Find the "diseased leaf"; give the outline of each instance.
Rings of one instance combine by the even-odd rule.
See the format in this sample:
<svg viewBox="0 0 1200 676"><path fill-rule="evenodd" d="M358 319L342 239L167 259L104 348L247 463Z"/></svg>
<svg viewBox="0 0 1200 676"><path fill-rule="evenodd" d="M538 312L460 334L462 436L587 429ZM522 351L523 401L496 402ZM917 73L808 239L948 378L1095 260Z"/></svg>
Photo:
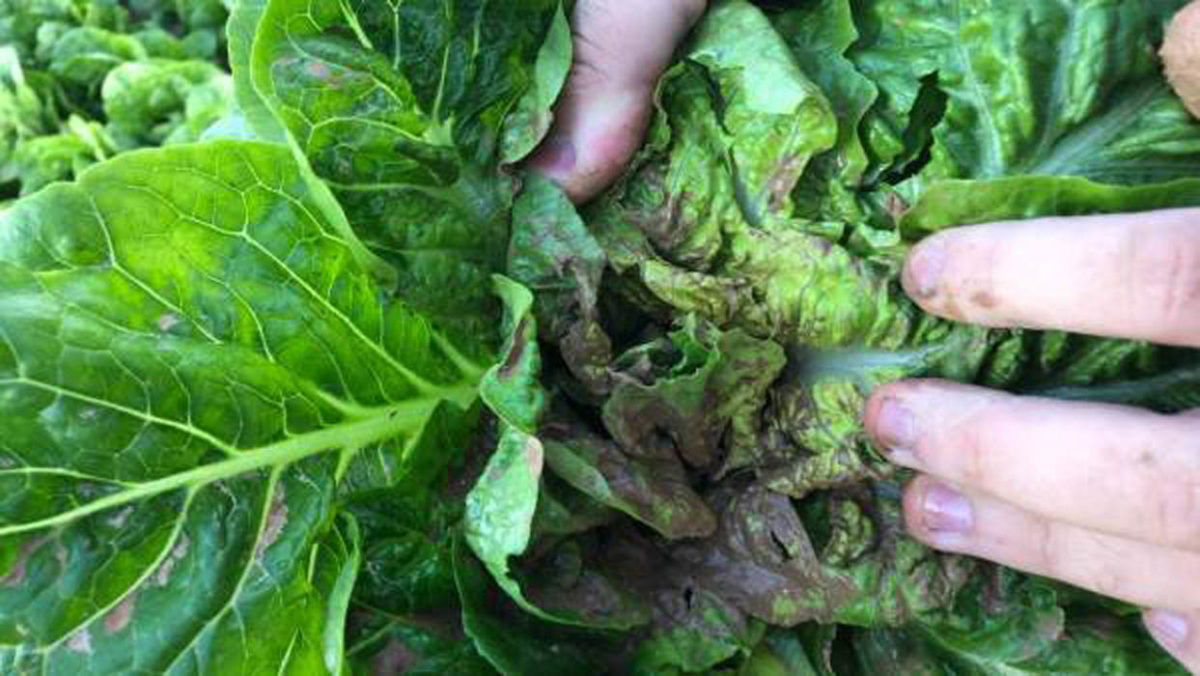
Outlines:
<svg viewBox="0 0 1200 676"><path fill-rule="evenodd" d="M313 4L296 0L270 0L263 12L250 63L254 88L287 129L299 153L308 159L317 175L330 185L360 237L399 272L399 292L411 305L460 335L481 334L494 322L497 306L486 288L490 275L500 270L514 186L512 178L500 173L500 139L507 114L536 81L533 63L560 8L557 0L510 2L423 0L392 5L350 2Z"/></svg>
<svg viewBox="0 0 1200 676"><path fill-rule="evenodd" d="M508 425L502 433L498 446L479 481L468 496L465 517L465 540L507 593L533 613L540 614L539 610L525 599L519 584L510 574L509 559L525 552L530 542L544 460L544 452L540 440Z"/></svg>
<svg viewBox="0 0 1200 676"><path fill-rule="evenodd" d="M357 612L351 619L352 635L348 636L347 655L349 673L359 676L400 673L416 676L487 676L496 673L478 652L473 642L464 640L438 628L421 626L374 613Z"/></svg>
<svg viewBox="0 0 1200 676"><path fill-rule="evenodd" d="M560 4L537 56L532 85L516 104L516 109L505 119L501 143L501 157L504 164L513 164L526 158L545 137L553 122L553 107L566 83L574 57L573 37L564 6Z"/></svg>
<svg viewBox="0 0 1200 676"><path fill-rule="evenodd" d="M813 666L799 637L793 634L781 631L775 631L767 634L763 641L759 643L737 672L738 676L816 676L819 672Z"/></svg>
<svg viewBox="0 0 1200 676"><path fill-rule="evenodd" d="M719 597L703 590L689 590L686 597L669 609L677 614L664 619L663 625L640 645L633 663L634 674L683 673L702 673L739 655L748 653L757 641L761 627L746 622L742 616Z"/></svg>
<svg viewBox="0 0 1200 676"><path fill-rule="evenodd" d="M545 444L546 462L557 476L600 503L617 509L652 527L665 537L672 539L710 535L716 529L716 519L700 496L692 490L682 464L676 459L645 459L627 456L614 442L564 425L547 430Z"/></svg>
<svg viewBox="0 0 1200 676"><path fill-rule="evenodd" d="M503 425L526 435L536 435L545 406L545 394L539 382L542 362L538 342L538 325L532 313L533 295L529 290L507 278L498 276L492 279L496 293L504 302L505 312L501 334L505 336L504 359L483 374L480 395L489 408L501 419Z"/></svg>
<svg viewBox="0 0 1200 676"><path fill-rule="evenodd" d="M346 647L348 672L357 676L400 673L424 676L446 675L455 676L486 676L496 673L478 653L472 641L465 641L448 630L438 626L427 626L371 612L357 611L350 618Z"/></svg>
<svg viewBox="0 0 1200 676"><path fill-rule="evenodd" d="M606 661L618 659L602 635L585 633L543 622L531 615L514 615L512 606L507 607L490 593L487 574L466 549L464 543L459 542L455 549L455 574L462 605L462 620L464 628L479 652L495 669L506 676L521 676L525 674L582 673L604 673Z"/></svg>
<svg viewBox="0 0 1200 676"><path fill-rule="evenodd" d="M572 64L571 1L408 0L398 3L207 0L0 0L0 496L0 672L128 672L804 674L1174 673L1175 665L1140 628L1136 608L988 564L935 552L904 535L899 495L909 475L872 448L859 421L864 400L879 383L930 375L1028 394L1130 404L1167 412L1200 406L1200 366L1196 351L1046 332L965 327L923 315L896 283L903 256L921 236L967 223L1200 205L1195 176L1200 130L1166 87L1154 54L1162 23L1184 0L1134 4L1102 0L813 0L805 2L714 0L657 87L647 138L621 182L580 213L551 181L513 168L542 141Z"/></svg>
<svg viewBox="0 0 1200 676"><path fill-rule="evenodd" d="M536 315L547 339L558 345L570 370L585 386L599 394L607 393L611 386L608 364L612 357L612 344L599 322L598 295L607 260L604 252L586 227L565 193L549 180L532 173L525 178L522 191L515 203L507 267L509 275L536 293Z"/></svg>
<svg viewBox="0 0 1200 676"><path fill-rule="evenodd" d="M8 561L0 595L0 655L17 669L136 670L279 668L338 672L341 629L360 554L353 522L335 519L338 482L358 455L388 455L399 469L414 461L423 433L446 403L466 410L475 398L475 385L446 352L426 322L400 305L385 301L307 191L306 182L284 148L251 143L222 142L123 155L83 174L77 184L53 186L0 215L0 374L0 396L8 402L0 423L0 485L8 498L0 509L0 560Z"/></svg>

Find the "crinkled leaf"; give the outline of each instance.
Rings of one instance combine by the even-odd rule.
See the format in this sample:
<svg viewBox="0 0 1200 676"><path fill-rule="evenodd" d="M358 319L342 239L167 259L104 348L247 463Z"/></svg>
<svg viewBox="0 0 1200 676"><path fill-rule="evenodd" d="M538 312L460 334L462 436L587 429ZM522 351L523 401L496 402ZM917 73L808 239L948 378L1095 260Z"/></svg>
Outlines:
<svg viewBox="0 0 1200 676"><path fill-rule="evenodd" d="M859 136L859 125L865 113L877 96L876 86L855 67L844 54L859 37L849 0L821 0L806 8L792 9L772 18L776 29L787 42L804 72L827 96L838 121L838 138L834 154L826 159L837 164L832 170L844 176L847 183L857 183L867 166L867 158Z"/></svg>
<svg viewBox="0 0 1200 676"><path fill-rule="evenodd" d="M726 469L743 467L753 459L758 431L757 413L764 404L767 390L782 370L785 360L782 348L770 341L756 339L739 330L724 333L688 317L681 329L672 334L671 341L681 357L668 371L646 385L632 377L624 379L615 389L603 408L604 425L626 452L637 457L652 459L682 458L691 468L712 469L717 462L724 461ZM724 445L730 457L721 458L718 451Z"/></svg>
<svg viewBox="0 0 1200 676"><path fill-rule="evenodd" d="M207 128L229 112L232 104L232 80L213 64L196 61L148 61L120 65L106 76L101 92L110 132L120 147L127 149L144 146L196 141Z"/></svg>
<svg viewBox="0 0 1200 676"><path fill-rule="evenodd" d="M1010 3L990 0L882 0L862 4L859 21L863 38L851 54L855 63L885 94L884 104L901 120L917 101L921 78L936 74L937 86L949 96L945 116L934 131L933 163L928 173L947 178L991 178L1012 174L1075 175L1118 184L1163 181L1195 174L1197 166L1198 129L1161 77L1155 49L1164 22L1185 3L1181 0L1136 4L1089 0Z"/></svg>
<svg viewBox="0 0 1200 676"><path fill-rule="evenodd" d="M761 632L761 627L747 622L743 616L720 597L701 589L688 591L686 596L664 610L670 614L662 618L660 628L654 632L640 645L633 664L633 674L687 673L702 673L740 654L749 653Z"/></svg>
<svg viewBox="0 0 1200 676"><path fill-rule="evenodd" d="M86 88L98 86L112 69L123 63L145 59L148 55L140 42L129 36L90 26L82 26L70 29L53 42L53 46L49 48L49 71L70 85Z"/></svg>
<svg viewBox="0 0 1200 676"><path fill-rule="evenodd" d="M36 49L39 29L49 22L64 22L70 20L74 9L72 0L1 0L0 5L0 45L13 46L23 59L31 57Z"/></svg>
<svg viewBox="0 0 1200 676"><path fill-rule="evenodd" d="M501 144L501 159L506 164L516 163L527 157L545 137L554 120L553 107L566 83L572 65L574 54L573 37L564 6L560 5L536 59L533 82L504 123Z"/></svg>
<svg viewBox="0 0 1200 676"><path fill-rule="evenodd" d="M413 676L486 676L496 673L489 664L477 651L473 642L462 640L451 631L438 626L430 626L372 612L356 612L351 617L347 640L347 660L350 674L361 676L402 673Z"/></svg>
<svg viewBox="0 0 1200 676"><path fill-rule="evenodd" d="M499 142L506 115L536 81L533 63L560 8L557 0L510 2L423 0L392 5L350 2L313 4L299 0L271 0L264 8L251 58L252 85L285 126L298 149L334 191L357 232L372 249L399 270L399 292L410 304L464 335L484 333L494 320L497 306L485 287L490 275L500 269L514 182L499 171Z"/></svg>
<svg viewBox="0 0 1200 676"><path fill-rule="evenodd" d="M56 125L50 107L28 81L16 50L11 46L0 47L0 184L10 183L22 177L22 172L17 169L16 155L20 147L31 139L50 132Z"/></svg>
<svg viewBox="0 0 1200 676"><path fill-rule="evenodd" d="M455 574L461 601L463 627L478 651L498 671L506 676L521 676L533 674L605 673L605 663L619 663L620 654L614 651L603 635L586 633L542 621L533 616L517 613L515 608L496 595L488 583L488 575L460 540L455 547Z"/></svg>
<svg viewBox="0 0 1200 676"><path fill-rule="evenodd" d="M31 194L54 182L72 179L85 169L98 161L94 148L78 135L70 132L66 132L33 138L17 146L12 159L13 173L21 178L21 195Z"/></svg>
<svg viewBox="0 0 1200 676"><path fill-rule="evenodd" d="M716 519L706 504L691 487L682 464L675 460L641 459L624 454L618 445L601 437L564 425L551 427L546 433L545 449L547 465L557 476L600 503L621 511L650 526L667 538L674 539L709 535L716 529Z"/></svg>
<svg viewBox="0 0 1200 676"><path fill-rule="evenodd" d="M607 369L612 356L611 342L600 325L597 305L600 286L607 260L605 254L587 228L564 192L552 182L536 174L530 174L525 179L523 188L515 203L507 267L509 275L536 293L536 313L545 338L558 345L569 368L576 377L596 393L606 393L611 386Z"/></svg>

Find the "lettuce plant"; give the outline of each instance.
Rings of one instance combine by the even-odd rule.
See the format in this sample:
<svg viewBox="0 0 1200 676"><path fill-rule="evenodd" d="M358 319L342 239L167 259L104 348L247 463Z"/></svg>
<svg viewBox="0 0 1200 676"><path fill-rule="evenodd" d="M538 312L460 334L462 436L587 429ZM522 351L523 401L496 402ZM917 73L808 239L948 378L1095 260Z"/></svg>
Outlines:
<svg viewBox="0 0 1200 676"><path fill-rule="evenodd" d="M219 0L162 1L150 0L120 3L109 0L0 0L0 198L33 193L51 182L72 179L88 166L121 152L141 147L198 141L205 130L232 111L232 80L219 64L223 59L220 36L228 12Z"/></svg>
<svg viewBox="0 0 1200 676"><path fill-rule="evenodd" d="M546 132L571 63L570 4L554 0L409 0L402 2L235 0L222 39L210 31L225 11L212 4L0 0L0 32L14 47L0 102L0 177L31 193L0 211L0 669L7 673L504 673L778 674L1167 672L1177 669L1139 629L1134 608L989 564L932 552L903 534L898 494L905 478L869 446L858 418L872 386L926 374L1018 391L1178 410L1200 404L1200 360L1193 351L1058 333L970 328L925 316L900 292L896 272L911 243L944 227L992 220L1200 205L1200 130L1166 82L1156 55L1165 23L1183 1L816 0L786 3L716 0L659 85L649 137L620 183L581 210L551 183L517 168ZM11 154L64 128L104 152L54 150L56 172L35 186Z"/></svg>

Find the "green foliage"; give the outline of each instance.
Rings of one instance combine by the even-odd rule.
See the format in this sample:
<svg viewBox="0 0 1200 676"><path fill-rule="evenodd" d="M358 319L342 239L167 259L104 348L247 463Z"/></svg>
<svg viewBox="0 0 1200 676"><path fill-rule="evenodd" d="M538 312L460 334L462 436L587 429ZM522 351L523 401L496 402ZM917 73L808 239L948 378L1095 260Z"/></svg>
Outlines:
<svg viewBox="0 0 1200 676"><path fill-rule="evenodd" d="M787 4L715 0L659 85L648 138L621 182L580 212L552 182L512 167L542 141L571 65L570 1L412 0L398 3L217 0L0 0L0 300L0 672L9 673L227 672L477 674L861 674L1166 673L1175 669L1123 605L984 563L935 553L903 534L899 474L870 447L858 419L871 387L923 374L1060 397L1123 402L1169 411L1200 405L1200 362L1193 351L1070 335L962 327L925 316L903 296L895 276L908 247L926 234L970 222L1200 205L1200 129L1166 87L1153 56L1162 23L1183 1L814 0Z"/></svg>
<svg viewBox="0 0 1200 676"><path fill-rule="evenodd" d="M3 212L0 257L5 415L1 417L4 502L0 525L6 583L0 591L2 657L16 667L55 670L86 664L103 671L154 670L187 664L258 665L291 662L336 670L342 659L342 625L361 556L356 525L336 510L339 482L362 475L361 465L383 465L378 487L400 484L423 465L447 462L440 448L420 443L425 430L438 424L445 403L463 410L474 398L474 384L441 349L429 325L399 304L380 305L373 283L313 204L287 150L260 144L222 142L124 155L84 173L77 184L53 186Z"/></svg>
<svg viewBox="0 0 1200 676"><path fill-rule="evenodd" d="M401 3L311 3L299 0L271 0L265 4L248 66L255 90L286 128L292 144L330 186L357 233L376 254L394 266L407 299L416 308L461 333L476 333L494 324L498 311L488 286L491 275L500 270L514 185L512 178L500 171L502 135L523 133L504 126L514 105L549 107L561 86L571 50L542 50L549 33L553 45L562 39L558 0L523 0L516 2L425 0ZM537 103L521 102L526 93L536 90ZM549 65L532 67L542 51Z"/></svg>
<svg viewBox="0 0 1200 676"><path fill-rule="evenodd" d="M200 140L207 129L233 112L232 80L219 59L226 10L219 0L160 2L149 0L122 4L105 0L3 0L0 4L0 196L32 193L56 181L71 180L87 167L120 152L139 148Z"/></svg>

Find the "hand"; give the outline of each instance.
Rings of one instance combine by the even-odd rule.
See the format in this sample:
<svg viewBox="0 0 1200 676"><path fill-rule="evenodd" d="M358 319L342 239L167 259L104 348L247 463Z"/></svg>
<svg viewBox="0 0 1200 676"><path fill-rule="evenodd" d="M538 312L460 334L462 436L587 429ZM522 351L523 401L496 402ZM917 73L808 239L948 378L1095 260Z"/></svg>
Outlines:
<svg viewBox="0 0 1200 676"><path fill-rule="evenodd" d="M977 556L1035 574L1047 576L1152 609L1144 617L1153 636L1193 672L1200 672L1200 414L1163 415L1133 408L1023 397L939 381L908 381L875 391L866 408L866 428L894 462L922 473L905 491L906 525L915 537L935 548ZM1048 219L960 228L924 240L910 255L902 279L906 291L928 312L956 320L995 327L1051 328L1200 348L1200 209L1126 215Z"/></svg>
<svg viewBox="0 0 1200 676"><path fill-rule="evenodd" d="M556 110L557 119L548 139L530 161L531 166L561 184L576 203L590 200L618 178L636 149L641 145L650 117L654 88L680 42L705 9L706 0L580 0L576 3L572 25L575 31L575 62L563 96Z"/></svg>

